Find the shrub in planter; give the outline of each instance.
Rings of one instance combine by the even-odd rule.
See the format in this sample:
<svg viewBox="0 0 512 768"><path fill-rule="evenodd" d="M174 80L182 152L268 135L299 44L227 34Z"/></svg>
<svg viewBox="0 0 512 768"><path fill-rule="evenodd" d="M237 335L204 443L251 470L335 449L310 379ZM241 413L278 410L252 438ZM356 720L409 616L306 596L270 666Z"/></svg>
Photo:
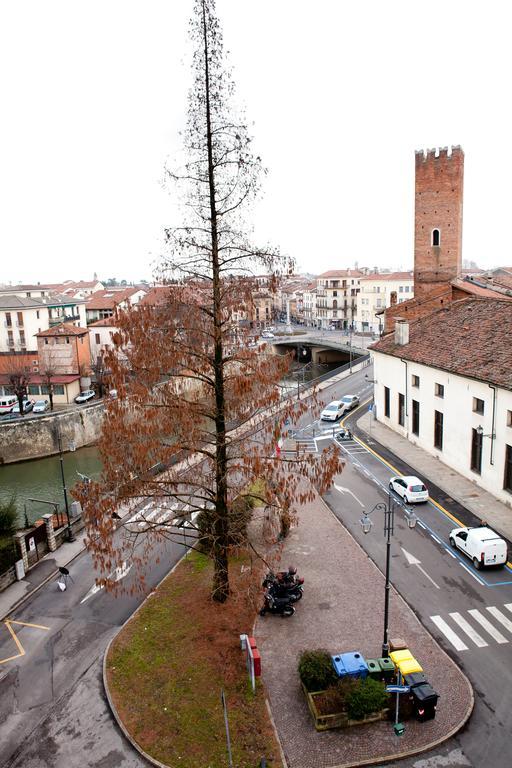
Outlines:
<svg viewBox="0 0 512 768"><path fill-rule="evenodd" d="M299 659L298 670L300 678L305 687L309 691L322 691L328 688L338 680L332 664L331 656L325 649L317 649L303 651Z"/></svg>
<svg viewBox="0 0 512 768"><path fill-rule="evenodd" d="M341 713L346 710L346 701L359 682L353 678L346 677L341 679L337 679L335 683L332 684L319 695L315 696L315 705L320 713L324 715Z"/></svg>
<svg viewBox="0 0 512 768"><path fill-rule="evenodd" d="M346 701L347 713L350 719L355 720L361 720L366 716L379 711L386 707L389 697L385 690L385 684L379 681L374 680L369 677L358 681L358 683L347 697Z"/></svg>

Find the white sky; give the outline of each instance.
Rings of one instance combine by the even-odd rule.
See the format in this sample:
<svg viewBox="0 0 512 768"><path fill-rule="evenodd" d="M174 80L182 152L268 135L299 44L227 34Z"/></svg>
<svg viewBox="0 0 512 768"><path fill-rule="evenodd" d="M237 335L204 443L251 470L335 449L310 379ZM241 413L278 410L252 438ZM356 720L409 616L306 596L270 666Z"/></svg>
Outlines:
<svg viewBox="0 0 512 768"><path fill-rule="evenodd" d="M264 182L265 197L254 211L257 243L271 242L297 259L300 268L314 273L358 264L411 268L413 255L414 149L460 143L465 151L464 257L486 267L512 263L508 236L510 183L512 177L510 84L511 60L510 34L512 13L505 2L368 0L362 3L345 0L216 0L237 88L253 127L256 147L270 173ZM160 251L163 225L179 224L179 213L161 183L165 161L177 151L191 76L187 61L187 23L193 0L27 0L3 4L0 34L1 99L0 144L0 282L27 282L114 276L135 280L151 276L151 264Z"/></svg>

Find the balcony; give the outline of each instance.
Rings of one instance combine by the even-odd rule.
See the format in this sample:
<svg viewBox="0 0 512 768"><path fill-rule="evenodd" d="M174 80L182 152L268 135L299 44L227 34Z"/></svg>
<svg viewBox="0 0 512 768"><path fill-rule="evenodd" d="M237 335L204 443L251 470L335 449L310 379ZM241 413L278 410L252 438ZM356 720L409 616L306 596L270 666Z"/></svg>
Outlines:
<svg viewBox="0 0 512 768"><path fill-rule="evenodd" d="M7 346L13 348L14 348L15 344L15 343L14 339L8 338L7 341Z"/></svg>

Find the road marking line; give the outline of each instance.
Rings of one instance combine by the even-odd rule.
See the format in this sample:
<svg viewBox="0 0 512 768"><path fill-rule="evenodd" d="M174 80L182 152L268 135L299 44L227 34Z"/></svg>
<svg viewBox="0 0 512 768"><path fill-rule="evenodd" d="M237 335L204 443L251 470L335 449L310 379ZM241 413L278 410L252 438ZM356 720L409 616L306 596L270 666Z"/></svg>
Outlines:
<svg viewBox="0 0 512 768"><path fill-rule="evenodd" d="M455 554L448 548L445 549L452 558L457 560L457 558Z"/></svg>
<svg viewBox="0 0 512 768"><path fill-rule="evenodd" d="M430 536L439 544L443 546L445 546L437 536L431 532L430 531Z"/></svg>
<svg viewBox="0 0 512 768"><path fill-rule="evenodd" d="M426 530L426 527L424 523L419 520L418 519L417 524L425 530Z"/></svg>
<svg viewBox="0 0 512 768"><path fill-rule="evenodd" d="M508 604L504 604L504 607L511 612L512 612L512 603L506 603Z"/></svg>
<svg viewBox="0 0 512 768"><path fill-rule="evenodd" d="M497 642L501 644L508 643L508 639L503 636L488 620L485 616L484 616L476 609L471 609L467 612L470 613L473 617Z"/></svg>
<svg viewBox="0 0 512 768"><path fill-rule="evenodd" d="M505 627L508 631L512 633L512 622L497 608L493 606L488 606L486 609L493 617Z"/></svg>
<svg viewBox="0 0 512 768"><path fill-rule="evenodd" d="M439 616L431 616L430 619L438 628L455 648L456 650L461 651L467 650L468 648L458 635L454 632L444 620Z"/></svg>
<svg viewBox="0 0 512 768"><path fill-rule="evenodd" d="M401 473L394 466L375 451L364 441L358 437L353 438L361 445L365 447L367 451L374 455L377 459L383 463L392 470L393 474L400 475ZM438 509L450 519L455 522L457 527L465 527L463 523L456 517L431 497L429 495L429 502L433 504ZM365 407L374 398L370 398L362 403L357 408L352 411L350 415L356 413L359 408ZM512 562L507 562L506 564L508 568L512 569ZM340 426L344 426L344 423L348 415L340 422Z"/></svg>
<svg viewBox="0 0 512 768"><path fill-rule="evenodd" d="M454 612L449 614L450 616L477 646L478 647L484 647L489 645L473 628L460 613Z"/></svg>
<svg viewBox="0 0 512 768"><path fill-rule="evenodd" d="M474 573L473 574L472 570L459 560L459 565L465 569L469 574L483 586L485 586L484 582Z"/></svg>
<svg viewBox="0 0 512 768"><path fill-rule="evenodd" d="M0 664L2 664L23 656L26 655L24 648L11 625L15 624L28 627L42 629L47 631L51 628L44 626L31 623L14 620L6 620L4 623L15 643L18 649L19 653L17 654L0 660Z"/></svg>

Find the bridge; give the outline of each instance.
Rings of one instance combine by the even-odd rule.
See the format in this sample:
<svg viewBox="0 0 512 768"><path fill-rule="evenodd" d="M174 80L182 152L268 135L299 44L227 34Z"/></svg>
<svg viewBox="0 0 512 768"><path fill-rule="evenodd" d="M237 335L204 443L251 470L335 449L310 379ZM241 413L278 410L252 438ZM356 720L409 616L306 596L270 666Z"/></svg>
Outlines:
<svg viewBox="0 0 512 768"><path fill-rule="evenodd" d="M367 349L374 341L373 336L351 335L346 335L341 332L314 332L292 335L285 335L266 340L268 344L272 344L276 354L284 354L291 349L296 350L296 360L302 363L310 362L321 364L337 362L341 364L349 362L350 358L355 359L367 354Z"/></svg>

